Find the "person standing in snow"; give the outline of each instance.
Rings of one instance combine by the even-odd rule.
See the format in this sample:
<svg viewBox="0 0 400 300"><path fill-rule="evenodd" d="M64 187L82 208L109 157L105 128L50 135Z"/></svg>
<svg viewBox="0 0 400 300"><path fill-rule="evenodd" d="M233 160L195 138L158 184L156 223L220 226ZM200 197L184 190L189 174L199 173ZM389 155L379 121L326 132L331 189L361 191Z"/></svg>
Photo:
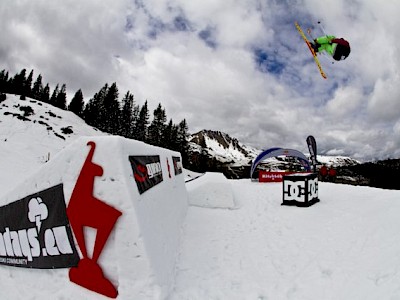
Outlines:
<svg viewBox="0 0 400 300"><path fill-rule="evenodd" d="M322 181L326 180L326 178L328 174L328 169L326 165L325 164L320 168L319 173L319 180Z"/></svg>
<svg viewBox="0 0 400 300"><path fill-rule="evenodd" d="M331 167L328 172L328 181L334 182L336 178L337 173L335 169L332 167Z"/></svg>

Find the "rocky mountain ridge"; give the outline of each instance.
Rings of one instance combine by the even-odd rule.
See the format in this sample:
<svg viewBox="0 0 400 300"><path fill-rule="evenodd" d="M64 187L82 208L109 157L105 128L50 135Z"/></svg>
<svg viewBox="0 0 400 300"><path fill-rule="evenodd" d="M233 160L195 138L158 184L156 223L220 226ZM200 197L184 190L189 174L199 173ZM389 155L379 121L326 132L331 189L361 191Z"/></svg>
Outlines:
<svg viewBox="0 0 400 300"><path fill-rule="evenodd" d="M189 139L191 163L191 167L197 171L201 172L210 171L223 172L229 178L248 178L250 173L250 168L253 160L263 151L246 145L225 133L219 131L203 130L189 136ZM277 158L269 158L263 164L263 168L271 170L286 170L296 168L297 160L289 157L279 157ZM349 157L341 156L318 156L318 161L322 164L335 168L356 165L360 162Z"/></svg>

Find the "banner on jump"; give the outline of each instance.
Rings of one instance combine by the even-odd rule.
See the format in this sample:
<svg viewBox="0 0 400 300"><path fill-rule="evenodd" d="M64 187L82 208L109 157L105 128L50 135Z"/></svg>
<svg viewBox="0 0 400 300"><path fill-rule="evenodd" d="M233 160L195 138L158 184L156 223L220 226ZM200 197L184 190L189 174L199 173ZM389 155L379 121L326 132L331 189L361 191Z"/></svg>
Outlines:
<svg viewBox="0 0 400 300"><path fill-rule="evenodd" d="M129 160L133 171L133 175L135 179L140 195L141 194L148 190L152 188L163 181L162 166L161 168L160 156L157 155L153 156L129 156Z"/></svg>
<svg viewBox="0 0 400 300"><path fill-rule="evenodd" d="M44 269L61 268L69 268L77 265L79 260L79 256L76 250L71 230L67 216L62 184L50 188L31 195L17 201L8 204L0 208L0 264L20 267Z"/></svg>
<svg viewBox="0 0 400 300"><path fill-rule="evenodd" d="M184 171L183 170L181 159L180 157L176 157L174 156L172 157L173 161L175 176L180 174Z"/></svg>

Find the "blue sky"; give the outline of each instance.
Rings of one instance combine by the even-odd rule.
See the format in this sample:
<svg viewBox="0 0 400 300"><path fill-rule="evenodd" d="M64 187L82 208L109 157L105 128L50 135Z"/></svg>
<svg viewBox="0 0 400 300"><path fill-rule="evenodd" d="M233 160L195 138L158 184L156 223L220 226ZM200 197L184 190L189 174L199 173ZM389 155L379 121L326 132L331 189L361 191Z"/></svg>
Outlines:
<svg viewBox="0 0 400 300"><path fill-rule="evenodd" d="M88 100L106 83L117 82L121 97L128 90L134 94L137 103L142 104L147 100L152 111L161 102L167 111L167 115L177 122L186 118L190 132L206 129L223 131L245 143L260 148L285 147L307 152L305 140L308 135L314 135L320 151L326 154L345 155L364 160L400 156L400 89L399 85L400 21L398 17L400 10L397 0L381 2L374 0L289 0L285 1L269 0L194 0L146 0L66 1L21 0L0 2L0 25L2 29L2 41L0 45L0 69L8 69L12 75L23 68L32 69L54 88L56 83L66 83L70 98L80 87ZM321 20L326 33L346 38L352 46L352 52L346 61L332 63L329 57L321 56L320 61L328 76L327 80L322 79L307 48L293 25L296 20L305 28L311 27L315 36L323 34L316 21Z"/></svg>

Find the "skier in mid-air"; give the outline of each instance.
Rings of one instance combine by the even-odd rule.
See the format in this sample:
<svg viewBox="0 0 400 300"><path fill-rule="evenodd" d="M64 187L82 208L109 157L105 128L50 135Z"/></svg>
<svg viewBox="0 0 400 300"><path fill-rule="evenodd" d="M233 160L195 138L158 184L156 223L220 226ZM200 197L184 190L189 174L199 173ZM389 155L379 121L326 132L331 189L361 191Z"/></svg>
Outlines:
<svg viewBox="0 0 400 300"><path fill-rule="evenodd" d="M351 49L350 48L349 42L342 38L337 38L334 36L329 35L325 35L317 38L312 42L310 43L315 53L320 53L323 51L327 52L330 55L336 60L338 61L346 59L350 53Z"/></svg>
<svg viewBox="0 0 400 300"><path fill-rule="evenodd" d="M349 42L342 38L336 38L335 36L327 35L319 37L314 40L311 36L311 29L308 29L307 31L313 41L310 41L307 37L298 23L299 22L295 22L295 25L300 34L307 45L312 54L320 73L323 78L327 79L326 75L322 68L318 58L317 59L317 54L324 51L338 61L343 60L347 58L351 51ZM320 24L320 22L317 23Z"/></svg>

